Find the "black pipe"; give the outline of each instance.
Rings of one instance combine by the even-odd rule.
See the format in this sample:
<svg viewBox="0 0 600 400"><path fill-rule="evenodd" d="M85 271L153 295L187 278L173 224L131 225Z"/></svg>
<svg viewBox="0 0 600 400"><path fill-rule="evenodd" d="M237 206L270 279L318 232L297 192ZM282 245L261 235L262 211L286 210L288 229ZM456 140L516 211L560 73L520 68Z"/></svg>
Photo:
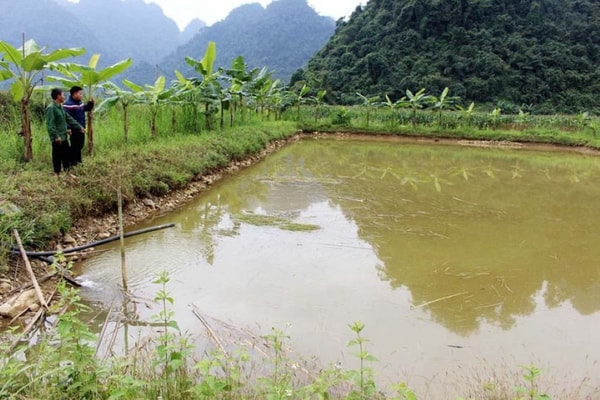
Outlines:
<svg viewBox="0 0 600 400"><path fill-rule="evenodd" d="M119 235L115 235L108 238L87 244L62 250L36 252L26 251L27 257L40 258L44 261L51 260L42 258L46 257L51 257L58 253L66 254L81 251L93 247L121 239ZM175 223L170 223L142 229L126 233L122 236L128 237L163 229L174 227ZM10 251L12 254L16 253L20 254L20 250L13 246Z"/></svg>

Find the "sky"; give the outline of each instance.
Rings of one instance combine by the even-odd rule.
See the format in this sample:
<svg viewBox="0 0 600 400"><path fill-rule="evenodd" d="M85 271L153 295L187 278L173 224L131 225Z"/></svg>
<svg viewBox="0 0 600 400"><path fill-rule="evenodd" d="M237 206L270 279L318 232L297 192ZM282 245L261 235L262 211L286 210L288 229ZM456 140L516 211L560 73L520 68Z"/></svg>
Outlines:
<svg viewBox="0 0 600 400"><path fill-rule="evenodd" d="M143 0L147 3L155 3L161 7L165 15L169 17L175 21L181 30L193 19L197 18L203 21L209 26L227 17L231 10L247 3L259 3L264 7L271 3L271 0ZM342 17L349 16L359 4L365 5L367 0L308 0L308 4L315 9L318 14L331 17L336 20Z"/></svg>

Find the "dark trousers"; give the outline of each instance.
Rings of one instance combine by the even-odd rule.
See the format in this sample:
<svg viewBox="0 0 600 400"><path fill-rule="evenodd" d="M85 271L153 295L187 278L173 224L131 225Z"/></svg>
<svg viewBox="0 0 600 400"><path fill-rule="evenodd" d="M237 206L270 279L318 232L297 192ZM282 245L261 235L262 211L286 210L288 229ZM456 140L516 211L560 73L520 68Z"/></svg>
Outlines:
<svg viewBox="0 0 600 400"><path fill-rule="evenodd" d="M58 175L61 171L61 165L64 170L68 170L71 164L70 161L71 156L69 142L65 141L60 142L62 143L52 142L52 159L54 171Z"/></svg>
<svg viewBox="0 0 600 400"><path fill-rule="evenodd" d="M71 155L71 166L75 166L82 162L81 154L84 144L85 140L85 134L80 131L73 131L70 137Z"/></svg>

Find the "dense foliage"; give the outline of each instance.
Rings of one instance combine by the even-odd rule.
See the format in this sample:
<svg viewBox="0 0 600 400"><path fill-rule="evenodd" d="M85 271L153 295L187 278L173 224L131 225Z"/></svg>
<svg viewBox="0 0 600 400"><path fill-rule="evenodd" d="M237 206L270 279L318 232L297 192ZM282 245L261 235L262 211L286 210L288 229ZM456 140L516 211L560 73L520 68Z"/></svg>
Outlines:
<svg viewBox="0 0 600 400"><path fill-rule="evenodd" d="M370 0L366 6L357 8L348 21L339 20L333 39L310 61L305 75L297 74L294 79L308 79L310 86L327 89L327 102L344 103L358 101L356 92L372 96L390 96L394 101L403 96L406 89L414 91L424 87L433 93L439 93L446 87L450 87L450 93L461 97L467 104L471 101L501 105L504 110L517 110L524 106L537 112L561 112L600 111L600 98L595 95L600 89L600 2L588 0Z"/></svg>

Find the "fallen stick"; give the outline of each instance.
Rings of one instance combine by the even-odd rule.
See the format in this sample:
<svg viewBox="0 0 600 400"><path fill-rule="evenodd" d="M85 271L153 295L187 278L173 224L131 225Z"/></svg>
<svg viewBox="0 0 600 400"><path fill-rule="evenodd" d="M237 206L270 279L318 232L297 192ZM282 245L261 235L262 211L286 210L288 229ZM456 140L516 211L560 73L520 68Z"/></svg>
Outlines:
<svg viewBox="0 0 600 400"><path fill-rule="evenodd" d="M18 247L20 251L26 267L28 273L30 277L39 301L43 308L48 309L48 306L44 298L43 294L35 276L25 250L22 244L21 239L17 230L13 228L13 233L17 242Z"/></svg>
<svg viewBox="0 0 600 400"><path fill-rule="evenodd" d="M411 310L422 307L441 301L449 299L455 297L467 294L469 292L460 292L462 293L458 293L451 295L443 297L427 302L421 304L416 306L412 305L410 307Z"/></svg>
<svg viewBox="0 0 600 400"><path fill-rule="evenodd" d="M198 308L194 305L192 307L192 313L197 317L207 330L210 336L216 344L219 349L225 354L227 355L228 353L225 348L221 341L217 336L214 331L210 326L210 325L202 315Z"/></svg>

